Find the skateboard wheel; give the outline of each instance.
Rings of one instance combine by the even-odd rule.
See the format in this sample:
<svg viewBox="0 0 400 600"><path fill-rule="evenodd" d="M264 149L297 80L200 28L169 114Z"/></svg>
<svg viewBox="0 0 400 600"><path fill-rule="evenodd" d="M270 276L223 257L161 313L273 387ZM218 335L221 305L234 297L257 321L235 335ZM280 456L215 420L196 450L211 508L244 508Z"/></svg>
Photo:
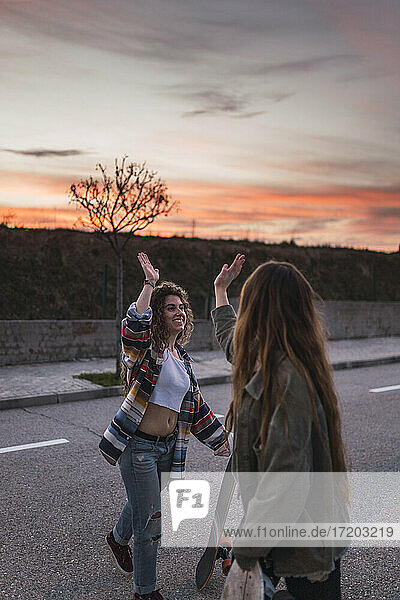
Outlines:
<svg viewBox="0 0 400 600"><path fill-rule="evenodd" d="M224 547L220 546L217 551L216 558L216 560L220 559L224 559L228 557L228 553L226 549Z"/></svg>
<svg viewBox="0 0 400 600"><path fill-rule="evenodd" d="M219 543L219 545L224 547L231 551L232 548L232 544L230 538L225 537L221 537Z"/></svg>
<svg viewBox="0 0 400 600"><path fill-rule="evenodd" d="M228 559L224 559L222 563L222 571L223 575L227 576L231 567L232 563L232 559L230 558L226 558Z"/></svg>

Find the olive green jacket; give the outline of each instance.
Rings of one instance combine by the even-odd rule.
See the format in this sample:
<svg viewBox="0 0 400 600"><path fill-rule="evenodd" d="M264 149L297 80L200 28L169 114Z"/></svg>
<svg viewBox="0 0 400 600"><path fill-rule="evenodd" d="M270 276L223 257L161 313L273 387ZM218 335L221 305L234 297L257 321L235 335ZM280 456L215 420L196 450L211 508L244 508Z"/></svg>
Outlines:
<svg viewBox="0 0 400 600"><path fill-rule="evenodd" d="M320 434L314 423L311 399L304 379L283 353L278 359L278 381L283 392L271 417L266 441L261 450L259 433L262 417L262 404L264 385L261 369L256 372L245 387L234 433L233 470L237 477L245 515L241 526L259 521L260 514L268 515L268 502L291 510L290 503L297 508L297 522L310 522L306 507L306 499L291 496L273 473L294 473L331 472L332 466L325 413L314 388ZM334 562L343 552L343 548L327 547L298 547L268 546L240 547L234 544L235 558L242 569L252 568L258 558L269 558L276 576L291 576L308 577L311 581L324 579L334 568ZM230 362L233 358L232 343L236 319L235 311L230 304L213 309L212 313L217 339ZM251 472L260 472L257 485L257 478L244 475Z"/></svg>

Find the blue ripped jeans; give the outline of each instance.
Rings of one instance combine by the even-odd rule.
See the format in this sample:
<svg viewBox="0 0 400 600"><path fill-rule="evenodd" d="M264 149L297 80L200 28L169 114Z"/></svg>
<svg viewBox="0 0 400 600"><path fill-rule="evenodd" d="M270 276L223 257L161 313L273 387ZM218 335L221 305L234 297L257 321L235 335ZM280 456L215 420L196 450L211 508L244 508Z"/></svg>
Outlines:
<svg viewBox="0 0 400 600"><path fill-rule="evenodd" d="M161 534L161 510L160 484L161 471L170 472L176 437L174 436L166 442L154 442L133 436L120 458L119 463L121 474L127 492L127 501L113 530L114 537L117 543L127 545L133 535L133 567L134 591L140 594L150 593L156 589L156 567L157 555Z"/></svg>

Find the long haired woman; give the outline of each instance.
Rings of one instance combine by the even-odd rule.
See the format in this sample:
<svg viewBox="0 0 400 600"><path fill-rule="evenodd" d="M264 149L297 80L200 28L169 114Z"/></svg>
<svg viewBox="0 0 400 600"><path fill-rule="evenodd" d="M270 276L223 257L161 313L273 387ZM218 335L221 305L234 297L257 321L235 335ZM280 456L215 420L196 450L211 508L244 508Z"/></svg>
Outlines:
<svg viewBox="0 0 400 600"><path fill-rule="evenodd" d="M225 423L227 431L234 430L233 468L238 473L240 490L247 523L259 522L261 513L268 522L268 511L263 513L263 507L275 507L280 515L286 506L291 515L295 506L301 515L304 499L285 492L285 487L252 484L253 478L240 486L240 472L261 472L266 481L279 481L275 473L296 474L346 472L346 466L337 397L325 348L325 337L316 308L312 287L296 267L289 263L270 261L259 266L246 281L242 289L237 317L227 298L227 288L241 271L245 257L239 253L229 268L225 263L215 281L216 307L212 314L218 340L233 365L233 398ZM284 577L289 591L297 600L340 600L340 559L343 549L330 546L285 547L281 545L269 547L242 547L238 544L234 549L236 562L242 570L252 569L260 560L265 572L277 578Z"/></svg>
<svg viewBox="0 0 400 600"><path fill-rule="evenodd" d="M116 524L107 536L107 542L122 574L134 576L134 600L163 600L163 596L157 588L156 575L157 552L161 535L161 472L169 472L171 478L183 478L188 440L191 432L200 441L212 449L216 455L229 455L229 444L223 427L203 399L191 367L190 359L182 345L187 342L193 329L193 316L185 290L170 281L159 284L159 271L153 267L146 253L139 253L138 258L144 274L144 284L137 301L130 306L122 325L123 364L125 371L126 395L121 407L104 434L100 444L100 450L107 461L114 466L118 461L127 496L127 501ZM129 544L133 535L133 557Z"/></svg>

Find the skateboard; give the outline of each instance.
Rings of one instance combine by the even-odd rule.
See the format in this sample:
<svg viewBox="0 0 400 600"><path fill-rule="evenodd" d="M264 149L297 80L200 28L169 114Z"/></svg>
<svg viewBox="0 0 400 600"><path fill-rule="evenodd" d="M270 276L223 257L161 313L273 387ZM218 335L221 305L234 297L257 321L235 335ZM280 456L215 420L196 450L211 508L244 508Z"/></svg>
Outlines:
<svg viewBox="0 0 400 600"><path fill-rule="evenodd" d="M228 462L222 482L212 523L207 547L199 561L196 568L196 585L199 590L205 588L214 571L215 563L218 559L222 559L222 573L227 576L232 562L232 546L229 538L224 538L222 534L228 512L236 485L232 470L232 457Z"/></svg>
<svg viewBox="0 0 400 600"><path fill-rule="evenodd" d="M216 561L222 558L222 572L227 578L221 600L265 600L270 598L274 600L295 600L287 591L276 591L272 581L263 573L259 563L250 571L243 571L232 558L232 545L229 539L222 535L223 530L236 485L232 470L232 456L228 462L222 482L212 523L207 547L200 559L196 569L196 585L199 590L205 589L214 571Z"/></svg>

